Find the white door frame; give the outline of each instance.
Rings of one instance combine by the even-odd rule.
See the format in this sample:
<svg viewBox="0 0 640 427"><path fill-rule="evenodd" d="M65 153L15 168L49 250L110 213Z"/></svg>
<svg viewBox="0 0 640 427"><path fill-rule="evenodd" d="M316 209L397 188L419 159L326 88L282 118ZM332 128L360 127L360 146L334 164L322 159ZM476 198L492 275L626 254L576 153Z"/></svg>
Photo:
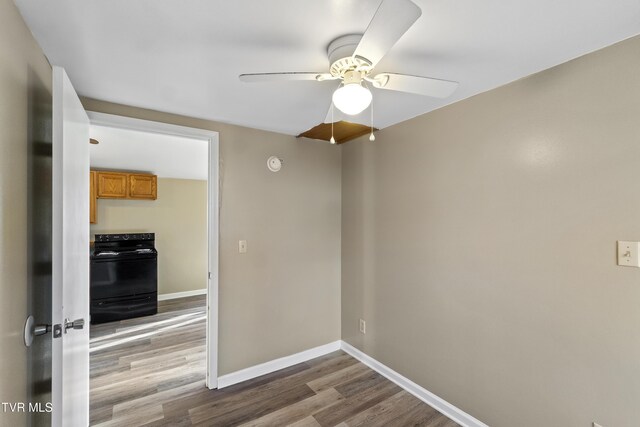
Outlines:
<svg viewBox="0 0 640 427"><path fill-rule="evenodd" d="M120 116L96 112L87 111L91 125L105 126L117 128L206 140L208 141L209 154L208 169L208 252L209 277L207 291L206 351L207 367L206 384L209 389L217 389L218 373L218 279L219 225L219 133L214 131L188 127Z"/></svg>

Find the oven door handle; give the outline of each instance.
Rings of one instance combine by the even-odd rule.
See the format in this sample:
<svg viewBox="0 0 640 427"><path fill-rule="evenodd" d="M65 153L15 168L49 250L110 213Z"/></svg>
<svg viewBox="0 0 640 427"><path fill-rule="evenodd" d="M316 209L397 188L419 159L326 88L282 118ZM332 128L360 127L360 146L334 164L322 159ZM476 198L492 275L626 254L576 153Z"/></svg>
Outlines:
<svg viewBox="0 0 640 427"><path fill-rule="evenodd" d="M131 297L121 298L117 300L107 301L101 301L97 302L98 307L99 306L105 306L112 305L121 304L124 302L130 303L134 303L148 301L152 299L152 296L148 295L144 295L146 296L137 296Z"/></svg>

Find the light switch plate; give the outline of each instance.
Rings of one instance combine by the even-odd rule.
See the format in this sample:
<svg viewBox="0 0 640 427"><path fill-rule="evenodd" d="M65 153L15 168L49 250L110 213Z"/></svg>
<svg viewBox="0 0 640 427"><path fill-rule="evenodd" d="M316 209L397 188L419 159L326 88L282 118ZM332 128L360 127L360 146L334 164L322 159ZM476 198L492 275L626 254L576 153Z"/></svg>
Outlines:
<svg viewBox="0 0 640 427"><path fill-rule="evenodd" d="M617 256L617 264L621 266L640 267L639 246L639 242L623 241L618 241Z"/></svg>
<svg viewBox="0 0 640 427"><path fill-rule="evenodd" d="M247 241L245 240L239 240L239 242L238 249L241 254L247 253Z"/></svg>

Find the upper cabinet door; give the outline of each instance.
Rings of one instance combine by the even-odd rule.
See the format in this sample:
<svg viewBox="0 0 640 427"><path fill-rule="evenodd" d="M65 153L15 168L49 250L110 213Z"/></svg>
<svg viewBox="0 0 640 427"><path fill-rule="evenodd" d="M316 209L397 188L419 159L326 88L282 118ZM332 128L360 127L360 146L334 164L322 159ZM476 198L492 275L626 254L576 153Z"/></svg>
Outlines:
<svg viewBox="0 0 640 427"><path fill-rule="evenodd" d="M129 198L134 199L148 199L155 200L157 197L157 176L145 174L129 174Z"/></svg>
<svg viewBox="0 0 640 427"><path fill-rule="evenodd" d="M127 173L105 172L97 171L97 194L98 198L127 198Z"/></svg>

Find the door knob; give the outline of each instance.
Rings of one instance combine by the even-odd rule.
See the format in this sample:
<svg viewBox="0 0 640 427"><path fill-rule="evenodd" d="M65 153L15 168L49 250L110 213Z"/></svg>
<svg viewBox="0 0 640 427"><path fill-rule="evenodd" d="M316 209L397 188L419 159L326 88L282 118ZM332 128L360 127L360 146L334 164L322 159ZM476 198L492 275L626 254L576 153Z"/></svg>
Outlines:
<svg viewBox="0 0 640 427"><path fill-rule="evenodd" d="M67 318L64 322L64 329L65 333L66 333L68 329L83 329L84 327L84 323L85 323L84 319L77 319L73 321L71 321Z"/></svg>
<svg viewBox="0 0 640 427"><path fill-rule="evenodd" d="M60 324L53 325L45 324L35 324L35 318L31 315L25 320L24 333L24 342L26 347L30 347L32 345L34 337L45 335L53 330L53 338L59 338L62 334L62 329Z"/></svg>
<svg viewBox="0 0 640 427"><path fill-rule="evenodd" d="M40 336L45 334L51 331L51 325L46 325L42 324L44 325L35 325L33 328L33 335L36 336Z"/></svg>

